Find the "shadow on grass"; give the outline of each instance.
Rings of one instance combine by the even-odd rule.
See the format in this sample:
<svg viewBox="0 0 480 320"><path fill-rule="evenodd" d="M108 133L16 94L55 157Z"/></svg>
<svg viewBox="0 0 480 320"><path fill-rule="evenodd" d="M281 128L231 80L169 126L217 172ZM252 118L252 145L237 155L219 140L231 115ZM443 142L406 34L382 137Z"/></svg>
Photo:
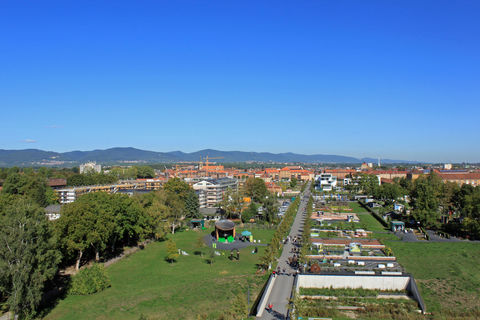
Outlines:
<svg viewBox="0 0 480 320"><path fill-rule="evenodd" d="M67 296L71 283L71 275L63 275L57 274L53 280L48 282L45 287L45 292L42 297L39 308L38 314L40 318L44 317L52 310L56 307L60 300L62 300Z"/></svg>

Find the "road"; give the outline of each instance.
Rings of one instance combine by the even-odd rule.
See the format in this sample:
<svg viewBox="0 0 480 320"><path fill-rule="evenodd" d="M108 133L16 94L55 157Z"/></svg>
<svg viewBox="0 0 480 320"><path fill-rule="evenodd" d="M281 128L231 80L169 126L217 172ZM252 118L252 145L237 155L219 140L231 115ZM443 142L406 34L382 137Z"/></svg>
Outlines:
<svg viewBox="0 0 480 320"><path fill-rule="evenodd" d="M284 245L281 257L280 255L278 266L281 270L285 269L287 275L278 275L266 304L273 304L273 310L269 311L265 310L262 315L262 317L256 318L264 320L279 319L287 319L288 302L291 296L293 287L294 277L293 275L295 271L288 264L288 257L292 256L291 250L295 247L290 241ZM306 207L310 194L310 182L305 189L297 214L289 234L291 238L295 236L300 237L302 236L304 222L306 217Z"/></svg>

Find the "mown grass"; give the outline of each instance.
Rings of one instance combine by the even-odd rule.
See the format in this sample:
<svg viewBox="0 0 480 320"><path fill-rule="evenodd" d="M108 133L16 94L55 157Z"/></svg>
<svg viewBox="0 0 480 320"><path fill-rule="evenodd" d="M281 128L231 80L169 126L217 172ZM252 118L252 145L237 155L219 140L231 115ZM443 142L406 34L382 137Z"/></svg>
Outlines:
<svg viewBox="0 0 480 320"><path fill-rule="evenodd" d="M179 257L176 263L165 262L166 251L165 242L151 243L144 249L110 266L107 270L112 286L104 291L90 296L79 296L69 295L48 314L45 319L138 319L142 314L149 319L197 319L198 314L207 319L219 319L223 313L232 306L232 302L237 295L246 297L248 288L250 288L250 303L252 304L265 281L265 276L255 275L258 260L265 248L260 246L257 254L251 254L252 247L240 250L240 261L228 260L228 252L223 256L215 256L213 264L205 263L211 249L198 247L198 239L212 230L199 231L188 231L177 233L173 237L178 247L191 255ZM253 233L256 238L267 242L275 230L255 230Z"/></svg>
<svg viewBox="0 0 480 320"><path fill-rule="evenodd" d="M439 243L426 242L412 243L396 241L387 241L386 244L391 247L400 264L405 267L407 271L413 274L427 307L427 311L433 313L435 318L444 319L451 319L461 317L472 319L480 317L480 244L474 243L443 242Z"/></svg>
<svg viewBox="0 0 480 320"><path fill-rule="evenodd" d="M360 225L362 225L366 230L371 231L386 231L385 227L374 217L370 214L370 213L366 212L365 213L361 213L357 214L357 215L360 220Z"/></svg>
<svg viewBox="0 0 480 320"><path fill-rule="evenodd" d="M357 202L349 202L349 207L351 208L353 213L364 213L369 212L364 208Z"/></svg>

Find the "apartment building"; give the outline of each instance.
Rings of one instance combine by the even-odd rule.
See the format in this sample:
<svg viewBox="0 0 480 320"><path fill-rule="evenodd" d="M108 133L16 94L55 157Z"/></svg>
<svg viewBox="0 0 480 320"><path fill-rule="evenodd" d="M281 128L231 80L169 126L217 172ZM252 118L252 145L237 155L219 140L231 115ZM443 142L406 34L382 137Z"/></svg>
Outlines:
<svg viewBox="0 0 480 320"><path fill-rule="evenodd" d="M211 208L216 206L220 202L221 202L226 191L230 188L237 191L238 186L238 182L236 179L228 178L222 178L220 179L205 179L197 183L193 184L193 188L196 192L199 198L200 208Z"/></svg>
<svg viewBox="0 0 480 320"><path fill-rule="evenodd" d="M58 196L60 204L64 204L74 202L78 197L86 193L103 191L104 192L112 193L116 193L120 191L125 191L129 190L133 192L136 191L153 191L161 189L166 179L139 179L132 181L127 181L119 184L103 185L82 186L76 187L64 188L55 190Z"/></svg>
<svg viewBox="0 0 480 320"><path fill-rule="evenodd" d="M89 172L93 172L100 173L101 171L101 165L94 162L87 162L89 163L81 164L79 167L80 174L88 173Z"/></svg>
<svg viewBox="0 0 480 320"><path fill-rule="evenodd" d="M332 175L331 173L322 173L316 177L316 179L319 189L323 191L331 191L335 189L337 185L337 177Z"/></svg>

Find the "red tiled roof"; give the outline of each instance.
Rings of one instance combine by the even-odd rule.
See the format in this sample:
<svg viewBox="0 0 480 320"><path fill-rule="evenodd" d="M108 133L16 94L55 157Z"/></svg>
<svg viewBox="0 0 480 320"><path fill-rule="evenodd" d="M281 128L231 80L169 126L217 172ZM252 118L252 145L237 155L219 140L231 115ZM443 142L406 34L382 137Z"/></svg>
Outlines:
<svg viewBox="0 0 480 320"><path fill-rule="evenodd" d="M50 187L65 186L67 185L67 180L62 178L58 178L56 179L50 179L48 180L48 184Z"/></svg>
<svg viewBox="0 0 480 320"><path fill-rule="evenodd" d="M480 180L480 173L473 173L467 172L469 173L436 173L444 180Z"/></svg>

